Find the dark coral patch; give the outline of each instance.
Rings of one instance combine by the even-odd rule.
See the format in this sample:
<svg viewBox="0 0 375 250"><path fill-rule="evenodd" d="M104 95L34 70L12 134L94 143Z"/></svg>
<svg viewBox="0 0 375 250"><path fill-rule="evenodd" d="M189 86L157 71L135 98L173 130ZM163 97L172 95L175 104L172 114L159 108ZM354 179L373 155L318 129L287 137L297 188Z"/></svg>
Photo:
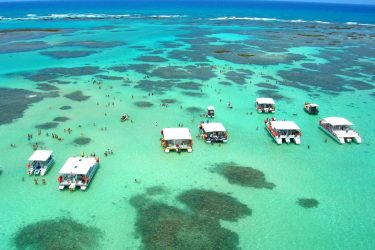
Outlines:
<svg viewBox="0 0 375 250"><path fill-rule="evenodd" d="M63 106L59 108L62 110L69 110L73 108L70 106Z"/></svg>
<svg viewBox="0 0 375 250"><path fill-rule="evenodd" d="M83 67L63 68L65 67L53 68L47 68L40 70L36 73L32 74L28 73L24 73L23 76L27 79L31 80L32 81L47 81L54 80L60 77L82 76L88 75L92 75L97 74L101 72L100 68L95 66L81 66Z"/></svg>
<svg viewBox="0 0 375 250"><path fill-rule="evenodd" d="M198 66L200 67L194 66L181 67L173 66L164 66L166 67L161 67L157 68L148 74L152 75L150 76L158 77L166 79L196 79L201 80L203 81L208 80L215 76L215 75L210 67L206 66Z"/></svg>
<svg viewBox="0 0 375 250"><path fill-rule="evenodd" d="M96 51L68 51L63 50L59 51L44 51L39 53L42 55L49 56L49 57L57 59L73 58L84 57L97 53Z"/></svg>
<svg viewBox="0 0 375 250"><path fill-rule="evenodd" d="M160 101L164 104L170 104L177 103L177 100L175 99L163 99Z"/></svg>
<svg viewBox="0 0 375 250"><path fill-rule="evenodd" d="M223 163L217 164L215 168L211 171L219 174L223 176L227 179L229 183L238 185L246 187L251 187L260 189L263 188L269 189L273 189L276 185L267 181L264 173L258 170L251 167L239 166L231 161L227 163Z"/></svg>
<svg viewBox="0 0 375 250"><path fill-rule="evenodd" d="M12 122L15 119L22 117L24 111L32 104L40 101L46 97L54 97L58 96L53 93L55 92L47 93L43 93L43 94L22 89L0 88L0 125Z"/></svg>
<svg viewBox="0 0 375 250"><path fill-rule="evenodd" d="M230 80L231 81L240 85L243 85L247 83L247 82L250 78L253 73L250 71L242 71L244 72L238 71L230 71L225 74L226 79Z"/></svg>
<svg viewBox="0 0 375 250"><path fill-rule="evenodd" d="M3 44L0 47L0 53L14 53L30 51L45 49L50 47L51 46L42 41L33 41L31 42L15 42Z"/></svg>
<svg viewBox="0 0 375 250"><path fill-rule="evenodd" d="M153 196L165 194L166 192L165 188L162 186L152 186L154 187L150 187L146 189L147 196L148 195Z"/></svg>
<svg viewBox="0 0 375 250"><path fill-rule="evenodd" d="M108 69L118 72L124 72L128 70L128 67L126 66L113 66L109 68Z"/></svg>
<svg viewBox="0 0 375 250"><path fill-rule="evenodd" d="M279 88L278 86L272 84L266 83L259 83L254 85L256 85L256 86L264 88L269 89L275 90Z"/></svg>
<svg viewBox="0 0 375 250"><path fill-rule="evenodd" d="M315 208L319 206L319 201L315 199L311 198L299 198L297 202L298 205L307 209L310 208Z"/></svg>
<svg viewBox="0 0 375 250"><path fill-rule="evenodd" d="M141 56L136 59L136 60L146 62L164 62L168 61L168 60L162 57L158 56Z"/></svg>
<svg viewBox="0 0 375 250"><path fill-rule="evenodd" d="M218 83L225 86L229 86L233 84L231 83L226 81L222 81Z"/></svg>
<svg viewBox="0 0 375 250"><path fill-rule="evenodd" d="M74 141L73 142L78 145L86 145L90 143L91 139L86 137L81 136L81 137L74 139Z"/></svg>
<svg viewBox="0 0 375 250"><path fill-rule="evenodd" d="M111 80L113 81L118 80L122 80L125 78L117 76L100 75L97 75L94 77L104 80Z"/></svg>
<svg viewBox="0 0 375 250"><path fill-rule="evenodd" d="M77 101L84 101L90 98L90 96L87 96L83 95L82 91L75 91L68 94L65 94L64 97L65 97L72 100Z"/></svg>
<svg viewBox="0 0 375 250"><path fill-rule="evenodd" d="M62 85L65 85L71 83L69 81L55 80L51 80L47 81L50 83L54 83Z"/></svg>
<svg viewBox="0 0 375 250"><path fill-rule="evenodd" d="M205 111L201 108L197 107L190 107L186 108L186 111L190 113L202 113Z"/></svg>
<svg viewBox="0 0 375 250"><path fill-rule="evenodd" d="M79 250L88 249L97 249L100 243L99 240L101 237L102 233L98 228L79 223L75 220L68 218L56 218L58 219L44 220L21 227L14 237L14 243L17 249L58 249L62 250L75 249Z"/></svg>
<svg viewBox="0 0 375 250"><path fill-rule="evenodd" d="M0 30L0 42L4 43L16 41L27 40L43 38L44 37L55 34L61 31L62 30L56 29L9 29L5 30L4 29Z"/></svg>
<svg viewBox="0 0 375 250"><path fill-rule="evenodd" d="M153 106L154 104L150 102L146 101L136 101L138 102L134 102L134 105L141 108L148 108Z"/></svg>
<svg viewBox="0 0 375 250"><path fill-rule="evenodd" d="M69 120L70 120L70 118L63 116L61 117L57 117L53 119L53 121L58 122L65 122Z"/></svg>
<svg viewBox="0 0 375 250"><path fill-rule="evenodd" d="M56 122L47 122L45 123L39 124L35 126L35 128L40 129L46 130L55 128L60 124Z"/></svg>
<svg viewBox="0 0 375 250"><path fill-rule="evenodd" d="M257 91L258 95L262 96L266 96L277 100L283 99L285 100L289 100L289 98L284 96L277 91L273 90L266 89L262 89Z"/></svg>
<svg viewBox="0 0 375 250"><path fill-rule="evenodd" d="M126 45L126 43L125 42L111 41L106 42L102 41L69 41L60 44L57 46L70 46L68 47L75 46L89 48L111 48Z"/></svg>
<svg viewBox="0 0 375 250"><path fill-rule="evenodd" d="M181 83L177 83L176 87L179 88L184 89L195 90L199 90L201 87L203 85L195 82L179 82Z"/></svg>
<svg viewBox="0 0 375 250"><path fill-rule="evenodd" d="M55 86L45 83L41 83L37 84L38 87L36 89L44 91L54 91L59 90L59 88Z"/></svg>
<svg viewBox="0 0 375 250"><path fill-rule="evenodd" d="M185 95L187 96L196 97L202 97L206 96L205 94L200 92L185 91L181 93Z"/></svg>
<svg viewBox="0 0 375 250"><path fill-rule="evenodd" d="M362 81L352 80L351 81L347 81L348 85L358 90L370 90L374 89L374 86L368 83Z"/></svg>
<svg viewBox="0 0 375 250"><path fill-rule="evenodd" d="M156 81L152 80L140 80L135 87L136 88L138 88L148 92L151 92L164 93L164 92L169 90L174 86L175 82L171 80L160 80Z"/></svg>
<svg viewBox="0 0 375 250"><path fill-rule="evenodd" d="M207 190L202 190L195 189L186 191L178 196L178 200L183 203L187 205L191 210L201 216L208 217L215 219L220 219L230 221L236 221L240 218L246 217L251 215L251 210L246 205L241 203L234 198L226 194Z"/></svg>
<svg viewBox="0 0 375 250"><path fill-rule="evenodd" d="M147 75L154 67L154 65L150 64L132 64L126 67L127 70L132 70L139 73Z"/></svg>
<svg viewBox="0 0 375 250"><path fill-rule="evenodd" d="M238 249L239 239L237 234L229 230L222 227L219 220L214 217L201 216L200 214L193 214L184 211L178 208L161 203L148 201L144 196L137 196L131 198L131 203L136 209L138 213L135 226L137 234L141 236L144 249L234 249Z"/></svg>

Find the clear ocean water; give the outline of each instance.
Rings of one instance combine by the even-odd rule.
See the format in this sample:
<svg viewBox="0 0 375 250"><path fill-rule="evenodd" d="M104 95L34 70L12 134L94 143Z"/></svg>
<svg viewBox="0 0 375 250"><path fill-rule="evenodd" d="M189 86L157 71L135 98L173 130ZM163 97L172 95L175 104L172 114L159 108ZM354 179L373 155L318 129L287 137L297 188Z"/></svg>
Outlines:
<svg viewBox="0 0 375 250"><path fill-rule="evenodd" d="M374 103L375 99L375 6L231 1L142 1L108 2L91 1L73 2L56 2L0 3L0 229L0 249L374 249L374 232L375 133L371 123L375 118ZM68 157L82 154L95 152L101 159L100 167L87 191L58 191L58 172ZM276 118L295 121L302 129L302 145L277 145L264 128L263 120L272 116L255 113L254 100L260 96L275 98L277 106ZM319 119L330 116L342 116L352 121L364 142L360 145L352 143L341 146L317 128ZM160 143L160 130L165 127L176 127L182 123L191 130L194 140L193 153L164 153ZM222 122L229 132L229 143L210 145L195 137L207 105L214 105L216 109L215 121ZM45 176L46 184L34 184L34 177L27 175L27 160L35 146L53 150L56 163ZM320 104L320 114L312 117L302 110L306 100ZM132 122L119 122L123 113L129 114ZM51 138L51 133L58 134L62 141ZM103 156L107 149L113 150L113 155ZM226 108L227 101L232 101L233 109ZM33 140L27 141L27 134L33 134ZM73 133L63 132L70 127Z"/></svg>

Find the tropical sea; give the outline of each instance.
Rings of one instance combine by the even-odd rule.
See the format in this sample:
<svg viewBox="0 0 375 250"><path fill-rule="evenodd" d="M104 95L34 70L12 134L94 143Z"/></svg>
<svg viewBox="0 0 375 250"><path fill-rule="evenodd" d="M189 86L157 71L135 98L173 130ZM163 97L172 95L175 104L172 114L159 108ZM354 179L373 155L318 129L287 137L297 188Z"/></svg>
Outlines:
<svg viewBox="0 0 375 250"><path fill-rule="evenodd" d="M374 131L370 122L375 120L375 6L274 2L208 1L135 1L117 2L81 1L0 3L0 192L0 249L373 249L375 245L374 166ZM86 191L58 191L58 172L68 157L94 153L100 157L100 166ZM302 129L301 145L289 144L277 145L265 129L263 121L273 115L257 114L254 104L256 97L270 97L275 99L277 107L275 118L295 121ZM318 129L319 119L332 116L344 117L354 123L363 140L362 144L349 143L340 145ZM190 129L194 142L192 153L164 153L160 141L162 128L177 127L181 124ZM229 134L229 143L211 145L196 137L208 105L216 106L216 115L212 121L222 122ZM44 177L27 176L27 160L35 147L53 150L55 163ZM302 106L306 101L319 103L320 112L316 117L305 113ZM131 121L119 122L124 113L129 114ZM56 134L64 140L53 139L51 134ZM233 109L226 108L229 101L233 104ZM103 155L109 148L114 154Z"/></svg>

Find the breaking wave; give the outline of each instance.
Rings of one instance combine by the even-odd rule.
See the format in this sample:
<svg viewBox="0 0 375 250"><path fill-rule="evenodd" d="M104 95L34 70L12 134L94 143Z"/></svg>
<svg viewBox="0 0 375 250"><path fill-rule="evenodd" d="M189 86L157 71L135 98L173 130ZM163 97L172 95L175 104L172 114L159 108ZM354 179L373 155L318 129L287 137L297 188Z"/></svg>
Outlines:
<svg viewBox="0 0 375 250"><path fill-rule="evenodd" d="M96 14L92 13L82 14L66 13L68 14L52 14L41 16L34 14L28 14L24 17L14 17L12 18L0 16L0 20L10 20L8 21L16 20L14 21L21 20L19 21L28 20L47 20L66 19L81 20L81 19L85 20L90 19L114 19L137 18L156 18L161 19L174 18L178 18L187 17L183 15L151 15L147 16L138 14L131 14L133 15L127 14Z"/></svg>
<svg viewBox="0 0 375 250"><path fill-rule="evenodd" d="M292 20L282 19L274 18L270 18L250 17L244 17L228 16L230 17L225 17L211 18L208 20L216 20L221 21L230 20L234 20L253 21L262 21L267 22L271 21L278 22L300 23L310 23L329 24L334 24L331 22L316 20L311 20L313 21L307 20L298 19ZM347 25L351 25L370 26L375 26L375 24L367 24L355 22L348 22L344 23Z"/></svg>

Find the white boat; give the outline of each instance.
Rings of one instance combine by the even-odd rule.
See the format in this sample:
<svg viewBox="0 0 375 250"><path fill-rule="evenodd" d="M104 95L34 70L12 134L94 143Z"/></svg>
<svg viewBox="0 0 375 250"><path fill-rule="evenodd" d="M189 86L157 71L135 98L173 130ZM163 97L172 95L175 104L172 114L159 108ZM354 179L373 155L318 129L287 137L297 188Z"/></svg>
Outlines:
<svg viewBox="0 0 375 250"><path fill-rule="evenodd" d="M319 105L317 104L306 102L305 102L304 106L304 110L308 113L313 115L317 115L319 112Z"/></svg>
<svg viewBox="0 0 375 250"><path fill-rule="evenodd" d="M352 142L353 140L359 144L363 142L360 136L356 131L351 128L354 124L347 120L347 119L340 117L329 117L321 120L320 119L319 127L327 134L337 141L338 143L343 144L346 142Z"/></svg>
<svg viewBox="0 0 375 250"><path fill-rule="evenodd" d="M200 130L203 135L203 137L206 141L207 143L218 142L222 142L226 143L228 139L227 131L223 125L222 124L222 123L217 122L213 122L211 123L201 123L200 126Z"/></svg>
<svg viewBox="0 0 375 250"><path fill-rule="evenodd" d="M278 144L282 144L284 140L284 142L289 143L293 140L296 144L300 144L301 142L301 131L299 127L295 122L291 121L277 121L274 119L268 120L270 119L266 119L265 123L267 131L269 132L276 142Z"/></svg>
<svg viewBox="0 0 375 250"><path fill-rule="evenodd" d="M214 106L208 106L207 109L206 117L210 118L214 118L215 116L215 110Z"/></svg>
<svg viewBox="0 0 375 250"><path fill-rule="evenodd" d="M275 113L276 108L275 101L271 98L257 98L256 101L256 110L260 113Z"/></svg>
<svg viewBox="0 0 375 250"><path fill-rule="evenodd" d="M62 190L68 186L70 191L74 191L76 187L80 187L81 190L86 190L88 186L91 182L94 175L98 168L99 164L99 158L89 157L70 157L65 163L59 172L60 176L58 178L59 185L59 189Z"/></svg>
<svg viewBox="0 0 375 250"><path fill-rule="evenodd" d="M174 151L179 152L182 150L187 150L188 153L192 152L192 148L193 142L192 137L188 128L165 128L161 131L162 137L161 142L165 152L168 153L172 150L176 150Z"/></svg>
<svg viewBox="0 0 375 250"><path fill-rule="evenodd" d="M44 176L49 169L54 163L54 160L52 155L53 151L49 150L37 150L29 157L28 162L29 160L28 167L28 175L33 175L31 174Z"/></svg>

